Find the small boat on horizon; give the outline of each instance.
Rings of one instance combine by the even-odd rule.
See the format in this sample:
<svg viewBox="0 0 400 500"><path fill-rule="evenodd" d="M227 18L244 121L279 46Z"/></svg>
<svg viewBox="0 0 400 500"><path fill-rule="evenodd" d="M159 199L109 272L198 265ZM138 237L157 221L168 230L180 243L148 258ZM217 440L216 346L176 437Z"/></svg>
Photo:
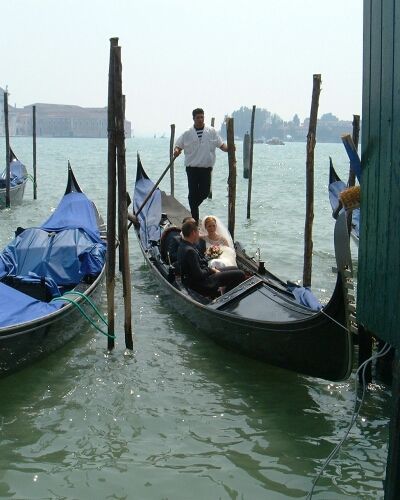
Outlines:
<svg viewBox="0 0 400 500"><path fill-rule="evenodd" d="M281 139L274 137L273 138L266 140L266 144L269 145L285 145L285 144Z"/></svg>

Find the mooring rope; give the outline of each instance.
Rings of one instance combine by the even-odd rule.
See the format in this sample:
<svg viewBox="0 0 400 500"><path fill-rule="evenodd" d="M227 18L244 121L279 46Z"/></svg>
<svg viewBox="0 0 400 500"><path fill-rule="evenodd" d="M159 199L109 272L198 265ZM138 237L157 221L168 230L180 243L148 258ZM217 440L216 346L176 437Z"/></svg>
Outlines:
<svg viewBox="0 0 400 500"><path fill-rule="evenodd" d="M63 296L53 298L50 302L58 301L62 301L67 302L74 305L79 311L95 329L107 337L115 339L115 335L111 335L96 325L91 318L87 315L83 309L77 302L72 299L68 298L70 297L65 297L65 293ZM101 316L101 315L91 301L89 301L89 302L95 310L97 314ZM105 319L101 317L102 321L107 325L107 323ZM74 293L78 294L81 292L76 292ZM65 292L68 293L72 293L70 292ZM85 298L87 298L86 295Z"/></svg>

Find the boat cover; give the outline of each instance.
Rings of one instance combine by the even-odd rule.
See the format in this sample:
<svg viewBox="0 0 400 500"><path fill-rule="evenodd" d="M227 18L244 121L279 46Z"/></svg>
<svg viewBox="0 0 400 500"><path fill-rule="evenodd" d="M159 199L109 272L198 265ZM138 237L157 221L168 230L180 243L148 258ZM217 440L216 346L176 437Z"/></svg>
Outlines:
<svg viewBox="0 0 400 500"><path fill-rule="evenodd" d="M3 307L0 316L0 328L15 325L29 321L45 316L59 309L64 303L60 301L53 303L42 302L16 290L0 282L0 304L6 305L6 312Z"/></svg>
<svg viewBox="0 0 400 500"><path fill-rule="evenodd" d="M43 229L47 231L59 231L67 229L73 229L77 228L82 229L96 241L103 244L104 243L100 236L96 215L96 211L92 202L84 193L78 192L72 192L63 196L57 208L54 212L41 227Z"/></svg>
<svg viewBox="0 0 400 500"><path fill-rule="evenodd" d="M147 249L151 246L151 241L159 241L161 236L161 231L159 226L162 213L161 192L157 188L138 216L140 224L140 237L144 247ZM146 197L154 186L154 182L143 176L136 180L134 194L134 208L136 213L140 208Z"/></svg>
<svg viewBox="0 0 400 500"><path fill-rule="evenodd" d="M27 178L27 172L25 166L18 160L13 159L10 163L10 186L13 187L23 183ZM6 188L6 168L2 173L0 177L0 188Z"/></svg>
<svg viewBox="0 0 400 500"><path fill-rule="evenodd" d="M51 279L59 286L65 286L76 285L87 275L97 276L101 271L105 262L106 244L101 240L96 218L96 212L93 204L84 193L74 192L63 196L57 208L47 221L39 228L30 228L23 231L0 253L0 279L6 275L24 277L34 275Z"/></svg>
<svg viewBox="0 0 400 500"><path fill-rule="evenodd" d="M67 229L56 232L49 232L39 228L29 228L18 235L3 251L0 255L0 279L6 275L19 276L26 276L33 272L40 277L51 278L59 286L76 285L87 275L98 275L102 269L105 258L105 244L96 241L82 229Z"/></svg>

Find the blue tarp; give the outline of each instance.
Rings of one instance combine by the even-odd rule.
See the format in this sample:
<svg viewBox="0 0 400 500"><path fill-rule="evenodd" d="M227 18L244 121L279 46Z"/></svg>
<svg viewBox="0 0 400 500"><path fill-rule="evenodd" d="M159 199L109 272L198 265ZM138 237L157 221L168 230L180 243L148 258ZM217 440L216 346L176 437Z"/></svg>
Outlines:
<svg viewBox="0 0 400 500"><path fill-rule="evenodd" d="M339 180L329 184L329 197L332 210L334 213L336 211L339 205L339 196L342 191L347 187L345 183L341 180Z"/></svg>
<svg viewBox="0 0 400 500"><path fill-rule="evenodd" d="M59 309L64 303L60 301L55 303L48 303L37 300L6 285L0 282L0 304L1 308L0 313L0 328L23 323L29 321L45 316Z"/></svg>
<svg viewBox="0 0 400 500"><path fill-rule="evenodd" d="M60 231L66 229L73 229L78 228L82 229L91 236L96 242L103 243L100 237L94 204L84 193L73 192L63 196L57 208L41 227L43 229L47 231Z"/></svg>
<svg viewBox="0 0 400 500"><path fill-rule="evenodd" d="M140 224L140 237L143 245L146 249L151 246L150 241L159 241L161 236L160 226L159 225L162 211L161 194L160 190L157 188L138 216ZM136 181L134 193L134 207L136 213L148 194L154 186L154 182L147 178L142 177Z"/></svg>
<svg viewBox="0 0 400 500"><path fill-rule="evenodd" d="M86 274L96 275L101 271L105 258L105 244L94 242L90 236L81 229L68 229L58 232L48 232L38 228L30 228L22 232L6 247L0 255L0 278L6 275L25 276L31 273L50 278L59 286L74 285L80 282Z"/></svg>
<svg viewBox="0 0 400 500"><path fill-rule="evenodd" d="M102 270L106 255L106 244L100 238L94 204L82 193L75 192L64 195L53 215L39 228L30 228L22 231L0 254L0 279L9 275L7 283L11 284L20 281L28 286L44 282L53 297L59 295L58 287L77 285L87 275L97 276ZM61 307L61 301L55 304L39 301L3 283L0 283L0 327L21 323L45 316Z"/></svg>
<svg viewBox="0 0 400 500"><path fill-rule="evenodd" d="M12 160L10 163L10 186L13 187L23 183L27 178L27 172L25 166L18 160ZM0 177L0 188L6 188L6 170L4 170Z"/></svg>
<svg viewBox="0 0 400 500"><path fill-rule="evenodd" d="M323 306L314 295L309 287L301 287L293 283L288 282L288 290L292 292L298 304L302 305L307 307L313 311L317 311L322 310Z"/></svg>

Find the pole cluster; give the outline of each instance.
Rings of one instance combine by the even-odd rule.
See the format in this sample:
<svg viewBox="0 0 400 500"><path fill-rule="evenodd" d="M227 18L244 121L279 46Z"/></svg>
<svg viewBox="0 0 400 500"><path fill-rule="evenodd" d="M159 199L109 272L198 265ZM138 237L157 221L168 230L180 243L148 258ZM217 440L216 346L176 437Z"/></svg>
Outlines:
<svg viewBox="0 0 400 500"><path fill-rule="evenodd" d="M132 350L133 345L131 309L131 279L129 265L129 254L127 212L128 204L127 200L125 142L125 97L122 92L122 73L121 48L118 44L118 38L110 38L110 54L108 92L108 164L107 229L107 270L106 274L107 290L108 322L108 333L113 336L115 328L115 301L114 297L115 289L116 231L116 219L118 206L118 236L120 248L120 267L122 274L124 305L124 318L125 342L126 348ZM114 346L114 338L108 337L108 349L112 350Z"/></svg>

